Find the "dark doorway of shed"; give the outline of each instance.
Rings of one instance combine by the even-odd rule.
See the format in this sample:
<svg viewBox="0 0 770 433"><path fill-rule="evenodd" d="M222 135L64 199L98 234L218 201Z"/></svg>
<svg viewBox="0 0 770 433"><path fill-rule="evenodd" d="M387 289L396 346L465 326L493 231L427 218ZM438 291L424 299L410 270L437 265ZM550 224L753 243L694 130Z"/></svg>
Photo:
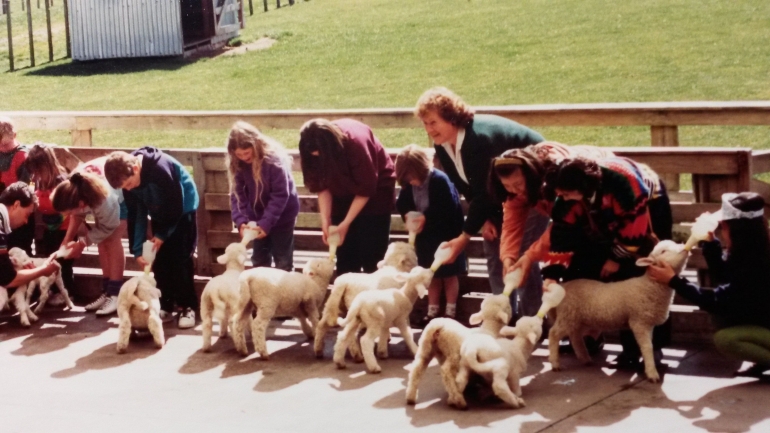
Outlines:
<svg viewBox="0 0 770 433"><path fill-rule="evenodd" d="M213 6L211 0L181 0L181 12L183 36L183 40L185 49L193 47L200 44L207 43L215 33L213 18Z"/></svg>

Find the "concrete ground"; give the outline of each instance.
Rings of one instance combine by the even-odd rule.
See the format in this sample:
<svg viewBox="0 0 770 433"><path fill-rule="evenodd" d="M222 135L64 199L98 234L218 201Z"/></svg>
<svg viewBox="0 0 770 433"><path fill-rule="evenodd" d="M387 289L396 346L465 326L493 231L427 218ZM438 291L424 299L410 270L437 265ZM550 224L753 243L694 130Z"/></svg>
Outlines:
<svg viewBox="0 0 770 433"><path fill-rule="evenodd" d="M436 366L429 368L422 383L416 407L405 405L404 390L411 356L396 333L390 343L391 359L379 360L384 372L377 375L366 374L363 364L349 363L346 370L337 370L330 359L335 333L328 334L325 359L316 360L296 321L273 321L269 330L270 361L238 357L229 338L216 342L212 353L200 353L200 328L180 332L173 323L166 325L167 346L157 351L149 339L133 339L126 355L116 355L117 318L103 319L77 309L71 312L47 309L30 329L20 328L18 317L0 316L0 386L3 396L0 406L0 432L79 432L102 431L227 432L432 431L571 432L617 431L630 432L770 432L770 382L731 376L741 363L727 361L705 345L666 349L666 371L661 385L643 381L637 373L614 370L608 363L620 348L609 344L593 366L580 366L572 355L564 355L562 372L551 372L544 346L534 352L522 384L526 408L514 410L489 401L470 400L471 409L461 412L448 407Z"/></svg>

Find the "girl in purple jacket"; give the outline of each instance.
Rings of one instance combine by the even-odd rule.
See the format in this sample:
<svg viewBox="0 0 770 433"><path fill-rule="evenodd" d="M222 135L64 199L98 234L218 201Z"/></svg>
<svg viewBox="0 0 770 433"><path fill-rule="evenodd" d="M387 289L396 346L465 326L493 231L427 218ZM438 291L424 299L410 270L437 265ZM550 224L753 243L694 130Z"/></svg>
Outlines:
<svg viewBox="0 0 770 433"><path fill-rule="evenodd" d="M262 133L254 126L246 122L238 121L232 126L227 143L227 161L231 203L232 218L242 238L249 222L257 222L257 235L253 244L252 265L270 267L274 260L276 268L289 271L293 270L294 229L299 209L299 199L291 172L292 160L280 143Z"/></svg>

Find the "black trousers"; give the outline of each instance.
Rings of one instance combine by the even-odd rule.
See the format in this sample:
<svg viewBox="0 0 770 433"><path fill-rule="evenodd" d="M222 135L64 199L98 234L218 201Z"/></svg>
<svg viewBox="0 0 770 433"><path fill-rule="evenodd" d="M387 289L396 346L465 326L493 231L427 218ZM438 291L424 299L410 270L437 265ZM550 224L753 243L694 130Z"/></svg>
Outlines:
<svg viewBox="0 0 770 433"><path fill-rule="evenodd" d="M175 230L169 238L164 241L157 253L153 266L154 275L162 295L160 301L162 309L169 312L173 311L174 307L198 309L198 301L194 286L194 267L193 256L197 243L197 229L196 212L194 211L182 216Z"/></svg>
<svg viewBox="0 0 770 433"><path fill-rule="evenodd" d="M25 251L28 256L32 257L32 244L35 234L35 220L34 216L30 216L28 223L13 230L8 237L8 248L18 247Z"/></svg>
<svg viewBox="0 0 770 433"><path fill-rule="evenodd" d="M388 246L390 226L390 215L358 215L351 225L343 243L337 250L337 276L350 272L361 272L370 273L377 270L377 263L383 259ZM338 224L344 219L344 215L332 218L332 224Z"/></svg>

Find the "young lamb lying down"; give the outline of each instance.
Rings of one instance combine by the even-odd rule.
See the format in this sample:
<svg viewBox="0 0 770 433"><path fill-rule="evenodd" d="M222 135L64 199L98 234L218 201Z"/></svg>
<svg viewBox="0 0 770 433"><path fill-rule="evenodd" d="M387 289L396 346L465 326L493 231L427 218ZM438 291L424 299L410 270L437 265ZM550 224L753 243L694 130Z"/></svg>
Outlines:
<svg viewBox="0 0 770 433"><path fill-rule="evenodd" d="M35 288L39 286L40 294L36 308L33 310L35 314L39 314L44 307L50 295L50 289L55 284L64 297L67 306L70 310L75 307L70 298L67 290L64 285L61 272L60 270L48 276L43 276L31 281L27 284L26 297L27 304L29 304ZM8 254L16 270L21 269L28 265L35 267L42 265L47 260L43 258L30 258L25 251L17 247L9 249Z"/></svg>
<svg viewBox="0 0 770 433"><path fill-rule="evenodd" d="M480 311L469 318L470 325L482 324L479 328L469 329L453 319L445 318L437 318L430 321L423 331L418 344L418 349L409 376L406 393L407 404L415 404L417 399L418 386L425 371L433 358L438 359L442 381L448 394L447 404L463 410L467 405L462 393L457 386L456 379L460 365L460 348L463 342L475 333L481 333L495 337L499 335L500 331L510 320L512 311L508 297L503 295L496 295L485 298L482 302Z"/></svg>
<svg viewBox="0 0 770 433"><path fill-rule="evenodd" d="M399 328L403 338L413 355L418 351L410 331L408 319L417 298L421 298L427 294L427 287L433 278L433 271L417 266L406 277L402 289L371 290L360 293L353 301L345 319L340 324L345 327L338 335L334 350L334 361L338 368L345 368L345 351L357 336L357 331L361 325L367 328L360 343L367 369L370 373L379 373L381 369L376 360L374 353L374 340L379 337L377 348L378 355L382 358L388 358L388 349L389 327L394 326ZM397 275L398 280L404 278Z"/></svg>
<svg viewBox="0 0 770 433"><path fill-rule="evenodd" d="M583 279L570 281L563 284L566 296L556 309L556 320L548 335L549 345L549 360L554 371L560 370L558 343L563 337L568 336L578 359L587 364L591 361L582 337L592 331L607 331L630 327L641 350L644 362L646 375L651 382L659 382L660 378L655 366L652 345L652 331L654 327L665 322L668 317L670 305L674 296L673 288L657 283L646 275L618 282L607 283ZM666 240L659 243L647 258L637 260L637 266L648 266L657 261L664 261L670 264L677 272L681 272L688 258L688 254L683 245Z"/></svg>
<svg viewBox="0 0 770 433"><path fill-rule="evenodd" d="M162 348L165 342L163 327L160 317L160 300L161 293L154 278L148 274L130 278L123 284L119 292L117 312L119 320L119 333L117 345L117 353L125 353L130 337L132 329L147 329L151 334L157 347Z"/></svg>
<svg viewBox="0 0 770 433"><path fill-rule="evenodd" d="M200 314L201 314L203 343L202 350L208 352L211 347L211 338L214 318L220 322L220 337L226 337L230 325L230 331L234 332L235 325L230 319L238 305L240 294L239 276L245 268L244 264L247 258L246 253L246 246L239 242L228 245L224 254L217 258L217 262L226 266L224 273L211 279L206 285L201 297Z"/></svg>
<svg viewBox="0 0 770 433"><path fill-rule="evenodd" d="M461 355L460 368L457 377L457 388L460 393L466 388L471 370L482 376L487 382L491 382L494 393L505 402L514 408L518 408L526 405L521 397L520 376L527 368L527 362L536 345L542 333L542 319L538 317L523 317L517 321L515 328L504 327L499 334L503 337L514 337L512 341L506 338L496 338L487 334L479 334L464 340L460 350Z"/></svg>
<svg viewBox="0 0 770 433"><path fill-rule="evenodd" d="M269 356L266 345L266 329L271 318L275 316L292 316L298 318L303 331L308 338L314 338L314 329L318 322L320 314L320 307L323 302L334 268L334 262L326 258L319 258L308 261L302 273L290 272L274 268L258 267L243 272L240 277L240 292L238 306L232 319L236 326L233 336L233 341L237 350L243 355L249 355L245 340L245 329L254 305L257 309L257 316L251 323L251 330L255 351L260 354L261 359L267 360Z"/></svg>
<svg viewBox="0 0 770 433"><path fill-rule="evenodd" d="M356 273L349 273L339 276L335 281L331 292L324 306L323 313L316 330L314 345L315 354L319 358L323 358L324 337L330 328L336 325L341 311L346 311L358 294L367 290L397 288L403 285L394 278L397 274L411 271L417 264L417 257L413 246L403 242L394 242L389 245L383 260L378 263L379 269L372 274ZM350 350L353 358L360 361L362 356L357 339L351 343Z"/></svg>

